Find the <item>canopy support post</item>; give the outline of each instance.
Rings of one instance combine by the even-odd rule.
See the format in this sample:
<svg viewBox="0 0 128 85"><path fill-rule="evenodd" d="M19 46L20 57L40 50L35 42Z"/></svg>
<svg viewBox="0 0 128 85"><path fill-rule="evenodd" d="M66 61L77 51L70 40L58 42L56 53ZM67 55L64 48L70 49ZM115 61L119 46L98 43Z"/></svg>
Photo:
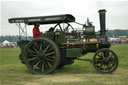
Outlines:
<svg viewBox="0 0 128 85"><path fill-rule="evenodd" d="M19 31L19 41L22 40L23 35L27 41L27 35L28 37L27 32L27 26L26 22L23 28L20 23L16 23L17 27L18 25Z"/></svg>

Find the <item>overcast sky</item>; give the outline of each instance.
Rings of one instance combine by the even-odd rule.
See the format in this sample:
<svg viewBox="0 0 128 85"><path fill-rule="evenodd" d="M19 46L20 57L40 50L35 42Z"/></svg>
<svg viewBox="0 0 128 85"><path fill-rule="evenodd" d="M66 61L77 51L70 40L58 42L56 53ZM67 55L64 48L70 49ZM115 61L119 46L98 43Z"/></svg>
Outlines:
<svg viewBox="0 0 128 85"><path fill-rule="evenodd" d="M99 20L99 15L97 11L100 9L105 9L107 10L106 17L106 28L111 29L128 29L128 1L93 1L93 2L89 0L88 1L82 0L45 0L37 1L39 0L31 1L25 1L19 0L21 1L1 1L1 31L0 35L18 35L18 27L14 24L7 23L9 18L18 17L22 17L39 16L51 15L62 14L71 14L74 16L75 16L77 22L84 23L85 23L86 20L88 16L91 22L92 21L95 26L96 30L98 30L100 29ZM32 35L32 30L33 26L28 26L28 35ZM40 30L44 32L49 28L46 26L41 26L40 29ZM77 27L78 26L73 24L73 25L76 29Z"/></svg>

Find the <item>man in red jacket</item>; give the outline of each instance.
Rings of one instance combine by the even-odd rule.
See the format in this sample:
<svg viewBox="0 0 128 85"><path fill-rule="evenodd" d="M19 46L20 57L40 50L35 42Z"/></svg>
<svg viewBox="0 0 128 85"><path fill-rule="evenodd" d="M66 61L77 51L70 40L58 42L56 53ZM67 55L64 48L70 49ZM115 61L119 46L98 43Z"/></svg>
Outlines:
<svg viewBox="0 0 128 85"><path fill-rule="evenodd" d="M40 32L39 28L39 24L34 24L33 33L33 39L35 39L39 37L41 33L42 34L42 32Z"/></svg>

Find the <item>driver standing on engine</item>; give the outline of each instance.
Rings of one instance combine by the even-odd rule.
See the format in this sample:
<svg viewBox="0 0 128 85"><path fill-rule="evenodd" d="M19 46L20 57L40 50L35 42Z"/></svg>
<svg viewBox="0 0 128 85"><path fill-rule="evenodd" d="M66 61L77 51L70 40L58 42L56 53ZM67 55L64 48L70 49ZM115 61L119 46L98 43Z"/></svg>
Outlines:
<svg viewBox="0 0 128 85"><path fill-rule="evenodd" d="M41 33L42 35L42 32L40 32L39 27L40 25L37 23L38 24L34 24L33 33L33 39L35 39L39 37Z"/></svg>

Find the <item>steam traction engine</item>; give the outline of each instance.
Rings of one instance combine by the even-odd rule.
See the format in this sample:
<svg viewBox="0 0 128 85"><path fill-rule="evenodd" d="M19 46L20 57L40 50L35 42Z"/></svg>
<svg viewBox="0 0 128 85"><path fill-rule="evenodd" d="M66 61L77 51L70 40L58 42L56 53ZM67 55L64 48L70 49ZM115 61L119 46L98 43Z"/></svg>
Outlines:
<svg viewBox="0 0 128 85"><path fill-rule="evenodd" d="M111 73L115 71L117 69L118 65L118 58L116 54L111 50L108 48L111 46L106 35L105 24L105 14L106 10L99 10L100 22L100 34L98 35L96 35L95 29L93 25L87 19L87 24L83 24L83 30L74 30L74 29L71 24L71 23L75 23L80 24L76 22L75 21L75 17L69 14L62 15L46 16L33 17L13 18L9 19L9 22L12 23L16 23L21 31L18 33L21 34L20 32L24 32L26 25L33 25L37 23L41 25L46 24L55 24L55 26L50 28L50 29L43 34L39 36L39 38L30 41L26 40L20 40L18 43L19 47L21 48L21 52L20 57L21 61L25 64L30 71L31 72L37 74L48 74L54 71L55 69L62 68L64 65L73 64L75 59L82 60L79 57L84 55L89 52L95 52L95 53L92 60L88 59L84 59L85 61L89 61L92 62L94 67L98 72L103 73ZM25 23L25 24L24 28L21 27L20 23Z"/></svg>

